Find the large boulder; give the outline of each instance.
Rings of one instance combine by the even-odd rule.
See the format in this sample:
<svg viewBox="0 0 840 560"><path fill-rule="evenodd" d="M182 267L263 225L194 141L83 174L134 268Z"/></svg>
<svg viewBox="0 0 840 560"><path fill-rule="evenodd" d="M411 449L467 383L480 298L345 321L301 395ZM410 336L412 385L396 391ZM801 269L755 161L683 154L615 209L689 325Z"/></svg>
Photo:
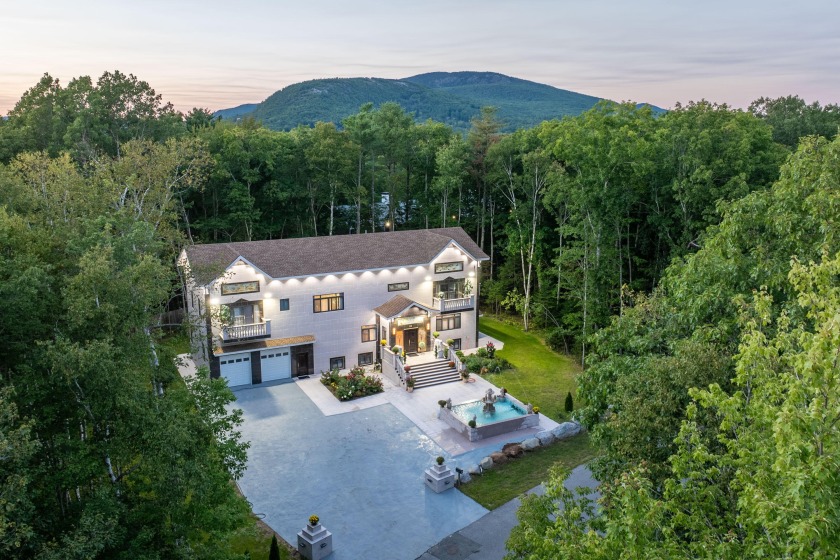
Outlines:
<svg viewBox="0 0 840 560"><path fill-rule="evenodd" d="M502 451L506 456L512 458L516 458L524 455L524 450L520 444L516 443L508 443L503 446Z"/></svg>
<svg viewBox="0 0 840 560"><path fill-rule="evenodd" d="M481 469L485 470L490 469L493 467L494 463L492 458L490 457L485 457L480 461L479 465Z"/></svg>
<svg viewBox="0 0 840 560"><path fill-rule="evenodd" d="M541 441L535 437L536 438L530 438L523 441L521 445L524 450L529 451L533 450L541 446Z"/></svg>
<svg viewBox="0 0 840 560"><path fill-rule="evenodd" d="M494 452L489 456L493 463L498 464L503 464L509 461L508 457L505 453L501 452Z"/></svg>
<svg viewBox="0 0 840 560"><path fill-rule="evenodd" d="M545 431L538 432L535 436L541 446L545 446L549 445L554 442L556 438L550 430L543 430Z"/></svg>
<svg viewBox="0 0 840 560"><path fill-rule="evenodd" d="M469 473L470 472L464 472L460 474L460 483L463 484L471 482L472 479Z"/></svg>
<svg viewBox="0 0 840 560"><path fill-rule="evenodd" d="M472 464L467 467L466 472L470 474L471 475L480 475L482 472L482 468L477 464Z"/></svg>
<svg viewBox="0 0 840 560"><path fill-rule="evenodd" d="M551 431L557 441L567 439L579 434L582 429L581 425L576 422L563 422Z"/></svg>

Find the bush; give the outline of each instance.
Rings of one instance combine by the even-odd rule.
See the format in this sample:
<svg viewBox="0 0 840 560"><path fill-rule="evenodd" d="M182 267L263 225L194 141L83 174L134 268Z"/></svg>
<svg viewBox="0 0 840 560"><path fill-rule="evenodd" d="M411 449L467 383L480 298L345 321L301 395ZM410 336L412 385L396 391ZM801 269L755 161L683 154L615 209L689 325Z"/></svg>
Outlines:
<svg viewBox="0 0 840 560"><path fill-rule="evenodd" d="M569 413L573 412L574 408L573 399L571 392L567 392L567 395L565 401L565 410L568 414Z"/></svg>
<svg viewBox="0 0 840 560"><path fill-rule="evenodd" d="M340 375L337 369L327 372L322 372L321 377L321 383L327 387L339 400L344 401L350 400L378 393L383 392L383 388L382 381L377 378L365 375L365 370L360 367L355 367L345 376Z"/></svg>
<svg viewBox="0 0 840 560"><path fill-rule="evenodd" d="M473 373L483 373L483 369L490 373L498 373L504 370L511 369L511 365L506 359L499 357L492 359L485 357L481 357L477 354L465 356L463 364L467 367L467 370Z"/></svg>
<svg viewBox="0 0 840 560"><path fill-rule="evenodd" d="M474 354L480 358L487 358L489 357L488 352L485 348L481 348Z"/></svg>
<svg viewBox="0 0 840 560"><path fill-rule="evenodd" d="M458 358L462 361L464 360L465 356L465 355L461 350L457 350L455 353Z"/></svg>
<svg viewBox="0 0 840 560"><path fill-rule="evenodd" d="M546 343L553 351L568 351L568 340L567 338L568 332L565 328L559 327L558 328L552 329L545 338Z"/></svg>

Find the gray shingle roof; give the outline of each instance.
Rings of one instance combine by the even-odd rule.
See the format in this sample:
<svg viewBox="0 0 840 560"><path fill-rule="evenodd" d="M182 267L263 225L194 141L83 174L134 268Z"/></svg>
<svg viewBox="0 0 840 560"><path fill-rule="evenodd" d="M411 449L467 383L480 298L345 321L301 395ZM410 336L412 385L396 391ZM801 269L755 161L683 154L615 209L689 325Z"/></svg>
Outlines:
<svg viewBox="0 0 840 560"><path fill-rule="evenodd" d="M390 319L399 314L409 307L414 306L427 310L427 307L412 300L402 295L396 295L383 304L375 308L374 311L384 317Z"/></svg>
<svg viewBox="0 0 840 560"><path fill-rule="evenodd" d="M485 260L489 258L461 227L316 237L196 245L187 247L186 252L194 275L199 284L209 283L237 258L241 256L273 278L297 277L424 264L429 262L453 240L477 260Z"/></svg>

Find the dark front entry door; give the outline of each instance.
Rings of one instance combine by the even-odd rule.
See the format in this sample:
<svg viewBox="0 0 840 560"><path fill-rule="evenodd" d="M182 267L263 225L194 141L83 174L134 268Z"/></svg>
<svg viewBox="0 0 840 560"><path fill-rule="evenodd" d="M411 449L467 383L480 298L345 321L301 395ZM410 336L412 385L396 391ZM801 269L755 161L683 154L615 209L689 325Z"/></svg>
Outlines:
<svg viewBox="0 0 840 560"><path fill-rule="evenodd" d="M418 329L412 329L410 330L405 330L403 334L406 353L416 353L418 349Z"/></svg>
<svg viewBox="0 0 840 560"><path fill-rule="evenodd" d="M297 367L297 371L296 373L298 376L303 375L309 375L309 352L300 352L296 354Z"/></svg>

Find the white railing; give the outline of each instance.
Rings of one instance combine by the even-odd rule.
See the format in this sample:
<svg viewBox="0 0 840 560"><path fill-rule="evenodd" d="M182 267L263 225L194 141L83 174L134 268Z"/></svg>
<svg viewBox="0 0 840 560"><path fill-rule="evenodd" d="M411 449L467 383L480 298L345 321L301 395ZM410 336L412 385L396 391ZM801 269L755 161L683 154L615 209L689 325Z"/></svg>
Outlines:
<svg viewBox="0 0 840 560"><path fill-rule="evenodd" d="M456 350L452 348L442 340L436 339L434 342L434 348L435 356L440 359L446 359L454 363L454 367L458 372L462 372L462 363L456 354Z"/></svg>
<svg viewBox="0 0 840 560"><path fill-rule="evenodd" d="M474 296L471 295L466 297L449 299L433 298L433 308L441 312L447 312L468 309L474 307Z"/></svg>
<svg viewBox="0 0 840 560"><path fill-rule="evenodd" d="M405 387L404 374L404 365L400 357L392 352L391 350L383 346L382 349L382 366L381 373L395 385Z"/></svg>
<svg viewBox="0 0 840 560"><path fill-rule="evenodd" d="M235 341L252 338L270 336L271 332L270 324L270 320L257 323L241 325L228 325L222 327L222 340L225 342Z"/></svg>

